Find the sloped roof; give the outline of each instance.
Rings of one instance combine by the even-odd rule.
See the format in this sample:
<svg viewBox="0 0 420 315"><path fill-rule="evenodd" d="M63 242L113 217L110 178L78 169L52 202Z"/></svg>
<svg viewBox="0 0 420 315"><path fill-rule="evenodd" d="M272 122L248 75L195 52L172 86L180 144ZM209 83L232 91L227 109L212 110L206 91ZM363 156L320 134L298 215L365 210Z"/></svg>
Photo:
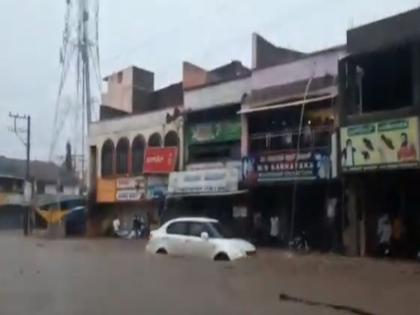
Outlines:
<svg viewBox="0 0 420 315"><path fill-rule="evenodd" d="M77 176L72 172L65 169L52 162L48 162L36 160L30 162L30 175L37 180L48 182L55 183L59 180L63 184L71 185L75 185L79 183ZM21 178L25 178L26 170L26 161L21 159L16 159L8 158L4 156L0 156L0 175L7 176L12 176Z"/></svg>

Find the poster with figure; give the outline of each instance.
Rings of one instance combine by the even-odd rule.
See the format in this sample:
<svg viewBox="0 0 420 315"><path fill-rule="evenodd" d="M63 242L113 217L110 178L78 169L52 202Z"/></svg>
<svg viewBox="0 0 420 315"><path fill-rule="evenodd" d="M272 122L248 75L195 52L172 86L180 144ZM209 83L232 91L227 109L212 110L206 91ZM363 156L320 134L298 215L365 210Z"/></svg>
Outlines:
<svg viewBox="0 0 420 315"><path fill-rule="evenodd" d="M352 126L341 128L340 136L341 138L341 163L343 171L352 171L382 168L414 167L418 166L419 154L418 118L414 117L410 117Z"/></svg>

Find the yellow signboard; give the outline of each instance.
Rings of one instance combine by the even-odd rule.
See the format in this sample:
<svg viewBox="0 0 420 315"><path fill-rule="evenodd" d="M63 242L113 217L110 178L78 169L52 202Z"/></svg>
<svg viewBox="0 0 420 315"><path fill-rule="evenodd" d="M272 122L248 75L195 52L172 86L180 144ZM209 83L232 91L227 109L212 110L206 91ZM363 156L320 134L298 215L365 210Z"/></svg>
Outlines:
<svg viewBox="0 0 420 315"><path fill-rule="evenodd" d="M418 121L418 117L411 117L352 126L341 128L341 163L343 171L350 171L383 168L416 167L419 165L419 148Z"/></svg>

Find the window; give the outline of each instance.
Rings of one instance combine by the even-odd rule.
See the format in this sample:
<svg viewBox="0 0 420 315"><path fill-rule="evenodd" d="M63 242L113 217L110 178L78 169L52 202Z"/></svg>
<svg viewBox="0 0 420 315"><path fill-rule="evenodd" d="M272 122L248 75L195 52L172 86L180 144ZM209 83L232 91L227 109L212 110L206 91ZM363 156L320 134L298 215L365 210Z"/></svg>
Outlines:
<svg viewBox="0 0 420 315"><path fill-rule="evenodd" d="M162 145L162 139L159 133L153 133L149 138L148 142L148 146L153 147L161 147Z"/></svg>
<svg viewBox="0 0 420 315"><path fill-rule="evenodd" d="M183 235L187 235L187 230L188 222L175 222L173 223L167 227L166 231L168 234Z"/></svg>
<svg viewBox="0 0 420 315"><path fill-rule="evenodd" d="M123 138L118 141L118 142L116 150L116 173L119 174L127 174L128 172L128 157L129 145L129 141L127 138Z"/></svg>
<svg viewBox="0 0 420 315"><path fill-rule="evenodd" d="M174 131L170 131L165 135L164 142L164 146L167 147L177 147L178 145L178 136L176 132Z"/></svg>
<svg viewBox="0 0 420 315"><path fill-rule="evenodd" d="M134 175L138 175L142 173L143 169L144 159L145 145L145 141L142 135L137 135L133 141L132 148L132 172Z"/></svg>
<svg viewBox="0 0 420 315"><path fill-rule="evenodd" d="M101 172L102 176L109 176L113 175L114 169L113 164L114 166L114 145L112 141L113 140L106 140L102 147L101 158Z"/></svg>
<svg viewBox="0 0 420 315"><path fill-rule="evenodd" d="M207 232L210 236L209 230L205 224L201 222L191 222L190 225L189 230L189 234L190 236L201 237L201 233L203 232Z"/></svg>
<svg viewBox="0 0 420 315"><path fill-rule="evenodd" d="M45 192L45 183L41 182L37 182L36 185L38 195L39 194L44 194Z"/></svg>

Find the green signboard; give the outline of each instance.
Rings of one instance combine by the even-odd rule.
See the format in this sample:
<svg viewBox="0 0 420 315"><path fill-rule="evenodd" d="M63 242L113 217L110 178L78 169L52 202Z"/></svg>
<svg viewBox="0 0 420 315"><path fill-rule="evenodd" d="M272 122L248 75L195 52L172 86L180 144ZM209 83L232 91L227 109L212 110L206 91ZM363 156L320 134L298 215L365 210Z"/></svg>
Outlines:
<svg viewBox="0 0 420 315"><path fill-rule="evenodd" d="M194 124L190 125L187 129L187 138L189 144L196 144L214 142L220 142L233 141L240 140L241 136L241 122L239 118L239 119L222 121L203 123Z"/></svg>

